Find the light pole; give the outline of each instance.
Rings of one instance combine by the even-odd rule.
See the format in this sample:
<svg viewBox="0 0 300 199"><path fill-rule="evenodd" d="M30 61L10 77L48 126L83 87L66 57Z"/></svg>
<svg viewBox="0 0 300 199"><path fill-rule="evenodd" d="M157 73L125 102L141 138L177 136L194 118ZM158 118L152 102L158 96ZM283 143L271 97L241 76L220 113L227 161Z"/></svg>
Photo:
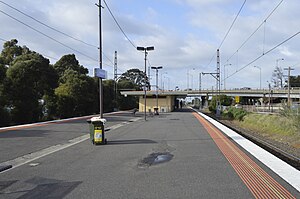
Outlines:
<svg viewBox="0 0 300 199"><path fill-rule="evenodd" d="M167 91L169 91L170 78L166 76L164 76L164 78L168 79L168 85L167 83L168 87L167 85Z"/></svg>
<svg viewBox="0 0 300 199"><path fill-rule="evenodd" d="M150 51L154 50L154 46L146 47L139 47L138 45L137 50L142 51L144 51L145 55L144 62L145 60L144 76L144 118L146 122L146 95L147 97L146 89L147 91L146 87L147 73L146 75L147 65L147 57L148 51Z"/></svg>
<svg viewBox="0 0 300 199"><path fill-rule="evenodd" d="M295 69L292 68L290 67L287 68L284 68L284 70L288 70L288 105L289 109L291 105L290 90L290 71Z"/></svg>
<svg viewBox="0 0 300 199"><path fill-rule="evenodd" d="M260 71L260 91L262 89L261 86L261 67L257 66L254 66L254 68L258 68Z"/></svg>
<svg viewBox="0 0 300 199"><path fill-rule="evenodd" d="M199 92L201 92L201 87L202 83L201 80L202 82L201 77L201 73L199 73Z"/></svg>
<svg viewBox="0 0 300 199"><path fill-rule="evenodd" d="M150 68L156 70L156 102L157 114L158 112L158 70L164 68L161 66L157 66L159 67L152 67Z"/></svg>
<svg viewBox="0 0 300 199"><path fill-rule="evenodd" d="M161 80L160 84L161 90L165 90L163 88L163 75L165 74L169 74L167 72L163 72L162 74L161 72Z"/></svg>
<svg viewBox="0 0 300 199"><path fill-rule="evenodd" d="M229 66L233 64L226 64L222 67L224 68L223 74L224 78L224 90L226 90L226 82L225 84L226 80L225 71L225 66Z"/></svg>
<svg viewBox="0 0 300 199"><path fill-rule="evenodd" d="M190 72L189 74L190 69L188 69L187 72L187 92L189 89L189 78ZM195 68L194 68L191 70L195 70ZM192 80L193 82L193 77Z"/></svg>
<svg viewBox="0 0 300 199"><path fill-rule="evenodd" d="M267 81L269 89L269 106L268 107L270 113L270 109L271 97L271 85L269 81Z"/></svg>
<svg viewBox="0 0 300 199"><path fill-rule="evenodd" d="M279 61L283 61L285 59L283 58L278 58L280 59L276 59L276 67L278 67L278 63Z"/></svg>

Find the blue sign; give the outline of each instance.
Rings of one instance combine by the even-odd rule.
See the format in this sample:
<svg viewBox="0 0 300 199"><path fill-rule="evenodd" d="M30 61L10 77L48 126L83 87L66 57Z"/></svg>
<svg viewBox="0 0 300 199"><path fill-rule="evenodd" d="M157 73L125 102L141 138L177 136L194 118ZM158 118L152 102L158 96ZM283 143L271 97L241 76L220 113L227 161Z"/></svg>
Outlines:
<svg viewBox="0 0 300 199"><path fill-rule="evenodd" d="M107 77L107 71L104 70L99 68L94 68L94 77L103 78L101 79L106 79Z"/></svg>

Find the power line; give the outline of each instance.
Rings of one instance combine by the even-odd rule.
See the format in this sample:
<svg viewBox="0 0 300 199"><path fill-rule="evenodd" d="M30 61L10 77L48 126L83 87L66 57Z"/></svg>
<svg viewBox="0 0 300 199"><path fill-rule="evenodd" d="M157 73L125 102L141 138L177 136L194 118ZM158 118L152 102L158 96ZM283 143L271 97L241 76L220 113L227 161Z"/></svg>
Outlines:
<svg viewBox="0 0 300 199"><path fill-rule="evenodd" d="M0 1L0 3L1 3L22 14L29 18L30 18L35 21L44 26L45 26L50 29L61 34L70 38L77 41L89 46L92 47L98 48L98 46L93 45L74 37L55 28L54 28L39 20L31 16L16 8L2 1Z"/></svg>
<svg viewBox="0 0 300 199"><path fill-rule="evenodd" d="M228 35L232 28L234 24L242 10L246 2L246 0L244 0L244 1L241 7L232 23L226 34L221 43L222 44L220 44L218 49L220 49Z"/></svg>
<svg viewBox="0 0 300 199"><path fill-rule="evenodd" d="M54 57L43 54L42 54L44 57L56 60L60 60L58 58L54 58Z"/></svg>
<svg viewBox="0 0 300 199"><path fill-rule="evenodd" d="M50 58L56 60L60 60L58 58L54 58L54 57L43 54L39 53L37 53L43 55L45 57ZM0 38L1 42L2 41L6 42L9 41L2 38Z"/></svg>
<svg viewBox="0 0 300 199"><path fill-rule="evenodd" d="M297 63L292 66L293 67L294 67L300 64L300 62Z"/></svg>
<svg viewBox="0 0 300 199"><path fill-rule="evenodd" d="M113 64L112 60L102 51L103 56L111 63Z"/></svg>
<svg viewBox="0 0 300 199"><path fill-rule="evenodd" d="M250 39L266 22L272 15L277 9L281 4L284 1L282 0L279 3L263 21L255 30L241 45L226 61L227 63L237 52L238 54L238 52ZM265 38L264 39L265 41Z"/></svg>
<svg viewBox="0 0 300 199"><path fill-rule="evenodd" d="M219 49L220 49L226 39L230 32L237 19L241 12L246 2L246 0L244 0L244 1L236 16L228 30L225 35L218 48ZM207 66L209 66L215 57L216 56L216 52L215 52L209 62Z"/></svg>
<svg viewBox="0 0 300 199"><path fill-rule="evenodd" d="M135 49L136 49L136 45L131 41L122 28L116 19L109 7L105 0L104 1L104 2L110 14L121 31L126 38Z"/></svg>
<svg viewBox="0 0 300 199"><path fill-rule="evenodd" d="M283 44L287 42L298 35L299 33L300 35L300 31L296 33L285 40L272 48L256 58L247 64L243 67L239 69L235 72L224 79L227 79L231 77L242 70L255 62L266 55L274 50Z"/></svg>
<svg viewBox="0 0 300 199"><path fill-rule="evenodd" d="M1 3L9 7L31 19L48 28L65 36L82 43L88 46L93 47L99 49L99 47L95 45L91 44L79 39L72 36L53 27L48 25L45 23L29 15L13 6L6 3L2 1L0 1L0 3ZM106 59L112 63L112 61L108 58L104 52L101 53L105 56Z"/></svg>
<svg viewBox="0 0 300 199"><path fill-rule="evenodd" d="M1 10L0 11L0 12L9 17L20 23L29 28L35 31L52 40L60 44L65 47L74 51L92 60L96 62L98 62L98 60L94 59L94 58L79 51L65 44L50 36L44 33L29 25L23 22L12 16Z"/></svg>
<svg viewBox="0 0 300 199"><path fill-rule="evenodd" d="M215 57L216 53L217 52L215 52L207 65L208 66L209 66Z"/></svg>

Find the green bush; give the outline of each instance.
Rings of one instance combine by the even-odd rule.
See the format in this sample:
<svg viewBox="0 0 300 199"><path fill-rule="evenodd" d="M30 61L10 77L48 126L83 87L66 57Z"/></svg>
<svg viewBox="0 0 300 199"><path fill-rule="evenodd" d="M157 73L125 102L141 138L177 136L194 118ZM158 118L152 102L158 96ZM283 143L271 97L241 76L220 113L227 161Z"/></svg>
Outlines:
<svg viewBox="0 0 300 199"><path fill-rule="evenodd" d="M233 119L237 120L242 121L243 119L247 114L248 113L244 110L239 108L232 107L230 108L229 109L225 114L224 112L223 116L227 119Z"/></svg>
<svg viewBox="0 0 300 199"><path fill-rule="evenodd" d="M298 129L300 129L300 108L289 108L287 105L283 104L283 108L280 112L280 115L292 121L293 126L294 126Z"/></svg>
<svg viewBox="0 0 300 199"><path fill-rule="evenodd" d="M224 95L220 95L219 97L221 105L224 106L229 106L231 105L233 101L232 97ZM209 109L211 112L215 112L216 111L217 103L217 96L213 96L212 99L209 104Z"/></svg>

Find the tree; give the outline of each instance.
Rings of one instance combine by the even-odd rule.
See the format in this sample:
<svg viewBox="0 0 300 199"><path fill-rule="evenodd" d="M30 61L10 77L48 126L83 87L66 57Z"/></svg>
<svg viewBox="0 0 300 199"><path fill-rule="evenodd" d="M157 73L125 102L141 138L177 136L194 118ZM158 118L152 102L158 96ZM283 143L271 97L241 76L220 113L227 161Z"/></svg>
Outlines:
<svg viewBox="0 0 300 199"><path fill-rule="evenodd" d="M134 96L128 96L126 97L118 93L117 99L117 103L120 110L127 110L135 108L139 107L138 106L138 98ZM129 80L122 80L118 82L118 87L119 91L124 90L136 90L138 86L136 84Z"/></svg>
<svg viewBox="0 0 300 199"><path fill-rule="evenodd" d="M300 87L300 75L296 76L290 76L290 86L293 87Z"/></svg>
<svg viewBox="0 0 300 199"><path fill-rule="evenodd" d="M57 98L57 112L59 117L62 118L91 114L95 113L97 105L97 88L96 83L93 78L83 74L81 74L77 71L71 70L73 69L69 69L64 72L64 75L60 78L63 80L60 84L58 88L55 89L55 94Z"/></svg>
<svg viewBox="0 0 300 199"><path fill-rule="evenodd" d="M22 55L23 49L22 47L17 45L18 41L19 40L13 39L10 41L8 41L4 43L2 53L1 51L0 59L2 63L2 64L6 65L10 65L10 64L17 56Z"/></svg>
<svg viewBox="0 0 300 199"><path fill-rule="evenodd" d="M143 90L143 88L145 84L145 77L144 79L145 74L144 72L139 70L140 69L130 69L121 75L118 81L118 82L121 81L126 80L130 81L138 86L138 90ZM146 77L146 86L150 91L150 83L148 77Z"/></svg>
<svg viewBox="0 0 300 199"><path fill-rule="evenodd" d="M114 80L104 80L103 83L103 95L104 97L103 102L103 106L104 112L109 112L113 111L116 106L116 102L114 98L115 93L114 92Z"/></svg>
<svg viewBox="0 0 300 199"><path fill-rule="evenodd" d="M284 87L283 83L285 82L284 79L283 71L281 67L276 66L275 69L272 74L272 78L271 80L273 83L275 88L282 88Z"/></svg>
<svg viewBox="0 0 300 199"><path fill-rule="evenodd" d="M83 67L82 65L79 65L79 63L74 54L68 54L70 55L65 55L59 60L54 64L54 68L59 76L61 82L61 79L66 71L71 70L78 72L78 74L82 74L84 75L88 74L88 69Z"/></svg>
<svg viewBox="0 0 300 199"><path fill-rule="evenodd" d="M50 93L56 86L57 80L55 71L49 64L49 60L45 58L37 53L33 52L27 52L27 54L19 55L12 61L10 66L7 70L7 83L5 87L5 90L8 95L9 101L9 106L13 109L11 110L13 121L17 123L24 123L41 120L42 114L42 99L45 93Z"/></svg>
<svg viewBox="0 0 300 199"><path fill-rule="evenodd" d="M65 55L58 61L54 64L54 68L59 76L59 87L55 89L55 97L50 97L51 102L48 107L55 108L56 103L56 107L57 116L61 118L83 115L91 114L96 112L98 104L97 103L98 99L97 90L97 82L92 78L88 76L88 69L80 65L74 54L68 54L70 55Z"/></svg>
<svg viewBox="0 0 300 199"><path fill-rule="evenodd" d="M0 126L5 126L9 124L10 122L10 116L7 107L7 96L4 90L4 86L6 81L6 75L7 67L3 64L1 63L1 59L0 61Z"/></svg>
<svg viewBox="0 0 300 199"><path fill-rule="evenodd" d="M231 105L233 101L232 97L224 95L220 95L219 98L220 96L220 102L222 106L229 106ZM216 110L217 98L219 96L213 96L209 106L209 108L211 111L215 111Z"/></svg>

